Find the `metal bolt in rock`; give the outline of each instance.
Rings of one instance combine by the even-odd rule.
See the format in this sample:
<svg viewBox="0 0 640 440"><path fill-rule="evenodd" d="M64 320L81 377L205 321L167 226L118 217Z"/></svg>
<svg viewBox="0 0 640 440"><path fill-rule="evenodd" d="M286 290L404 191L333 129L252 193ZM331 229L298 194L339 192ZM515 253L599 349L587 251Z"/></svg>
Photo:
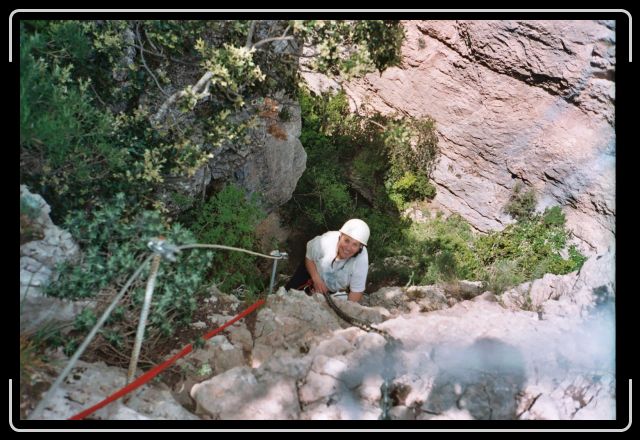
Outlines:
<svg viewBox="0 0 640 440"><path fill-rule="evenodd" d="M284 259L288 258L288 254L284 252L280 252L279 250L275 250L270 253L271 256L276 257L277 257L273 262L272 272L271 277L269 290L269 294L272 294L273 288L275 281L276 270L279 259Z"/></svg>

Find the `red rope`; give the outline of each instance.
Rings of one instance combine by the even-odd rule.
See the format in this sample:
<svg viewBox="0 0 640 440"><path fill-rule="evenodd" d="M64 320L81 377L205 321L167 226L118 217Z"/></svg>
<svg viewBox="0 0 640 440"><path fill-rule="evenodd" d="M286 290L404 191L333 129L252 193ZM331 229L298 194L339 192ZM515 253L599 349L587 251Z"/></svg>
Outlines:
<svg viewBox="0 0 640 440"><path fill-rule="evenodd" d="M134 390L147 382L157 375L173 363L193 350L193 345L189 344L178 353L169 359L145 373L137 379L95 405L69 418L69 420L80 420L105 406L115 400ZM207 340L244 317L265 303L265 299L260 299L248 308L226 323L218 328L213 330L206 334L203 338Z"/></svg>

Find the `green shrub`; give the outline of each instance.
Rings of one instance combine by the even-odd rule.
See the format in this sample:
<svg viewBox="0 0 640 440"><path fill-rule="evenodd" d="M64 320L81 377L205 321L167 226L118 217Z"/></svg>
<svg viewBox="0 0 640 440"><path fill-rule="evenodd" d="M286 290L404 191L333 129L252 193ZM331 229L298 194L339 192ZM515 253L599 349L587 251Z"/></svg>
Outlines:
<svg viewBox="0 0 640 440"><path fill-rule="evenodd" d="M88 332L97 322L97 317L93 311L89 309L85 309L75 317L74 324L74 328L79 331Z"/></svg>
<svg viewBox="0 0 640 440"><path fill-rule="evenodd" d="M127 168L128 156L127 150L115 147L111 138L114 120L109 110L100 110L95 104L95 96L91 89L91 80L78 75L88 63L89 53L85 35L80 24L72 22L66 24L50 23L41 33L29 34L21 25L20 44L20 142L22 163L29 165L22 168L22 178L51 204L53 221L61 220L67 212L83 207L101 197L108 198L125 189L128 185L124 173ZM53 40L60 35L60 41Z"/></svg>
<svg viewBox="0 0 640 440"><path fill-rule="evenodd" d="M535 212L536 204L536 196L533 187L525 191L524 186L521 182L517 182L515 186L513 187L509 202L508 202L503 210L517 220L531 218Z"/></svg>
<svg viewBox="0 0 640 440"><path fill-rule="evenodd" d="M397 202L398 209L403 209L408 202L419 200L432 199L435 197L436 189L423 174L415 175L413 172L407 171L398 180L389 182L391 187L390 190L390 197Z"/></svg>
<svg viewBox="0 0 640 440"><path fill-rule="evenodd" d="M433 120L418 121L395 120L377 115L367 118L350 113L347 99L344 93L316 95L301 93L300 98L303 125L300 139L308 154L306 171L300 179L289 208L293 219L296 212L303 211L314 232L338 227L359 209L365 217L368 212L378 210L395 217L399 223L398 208L404 207L406 201L433 198L436 189L427 180L437 150Z"/></svg>
<svg viewBox="0 0 640 440"><path fill-rule="evenodd" d="M385 257L403 255L402 250L407 249L404 245L405 238L404 233L410 224L410 220L389 215L385 212L363 206L357 208L351 217L363 219L368 225L371 233L369 242L367 248L370 261L381 262ZM345 217L336 225L336 229L340 228L344 222L349 218Z"/></svg>
<svg viewBox="0 0 640 440"><path fill-rule="evenodd" d="M353 176L372 191L376 192L378 185L383 179L385 170L387 166L387 160L386 155L383 149L379 148L379 145L373 144L366 144L366 148L362 148L355 156L351 167Z"/></svg>
<svg viewBox="0 0 640 440"><path fill-rule="evenodd" d="M512 260L497 260L486 269L486 274L483 280L485 283L485 288L498 295L503 293L507 290L525 281L525 278L516 261Z"/></svg>
<svg viewBox="0 0 640 440"><path fill-rule="evenodd" d="M259 248L255 234L255 227L265 216L264 212L260 209L258 200L254 198L248 200L241 189L233 185L228 185L208 200L199 210L193 222L190 226L201 243L223 245L242 248L255 251ZM243 253L221 250L215 252L212 262L213 276L223 291L229 292L241 286L253 292L258 291L264 287L262 276L257 268L257 257Z"/></svg>
<svg viewBox="0 0 640 440"><path fill-rule="evenodd" d="M554 206L544 211L543 217L543 221L545 225L549 227L558 226L563 227L566 222L566 218L564 214L559 206Z"/></svg>
<svg viewBox="0 0 640 440"><path fill-rule="evenodd" d="M355 36L365 41L373 63L380 73L388 67L401 64L401 49L402 43L405 37L404 29L397 21L387 20L368 20L360 22L354 29Z"/></svg>
<svg viewBox="0 0 640 440"><path fill-rule="evenodd" d="M384 144L387 152L388 162L388 168L385 175L385 183L390 199L394 201L399 210L403 210L408 202L416 200L434 199L437 190L429 181L438 151L434 120L429 118L419 120L404 118L388 119L385 123Z"/></svg>
<svg viewBox="0 0 640 440"><path fill-rule="evenodd" d="M534 215L530 218L510 225L501 232L495 232L479 238L475 244L475 249L484 267L491 267L495 262L503 260L516 262L517 266L522 278L528 280L536 278L546 273L565 274L579 269L585 260L584 256L579 253L574 246L569 246L569 259L563 259L560 253L566 248L568 236L564 223L564 216L558 207L547 208L541 215Z"/></svg>
<svg viewBox="0 0 640 440"><path fill-rule="evenodd" d="M348 130L350 123L354 121L354 116L350 113L348 105L348 98L344 92L340 92L333 95L328 93L317 95L302 91L299 95L299 100L303 117L303 132L305 128L308 133L321 134L327 136L339 135Z"/></svg>
<svg viewBox="0 0 640 440"><path fill-rule="evenodd" d="M300 224L302 221L299 214L303 213L313 233L322 233L344 221L346 216L353 211L355 204L350 193L345 165L353 153L349 151L348 145L343 142L344 138L339 134L343 129L342 125L347 115L346 98L339 94L335 96L323 95L318 97L302 93L300 99L303 117L303 124L300 139L307 153L307 168L299 180L291 202L288 205L289 216Z"/></svg>
<svg viewBox="0 0 640 440"><path fill-rule="evenodd" d="M473 251L475 236L467 222L458 215L452 215L447 218L437 217L425 223L412 225L408 238L408 242L416 244L410 247L412 258L416 260L421 260L425 269L432 265L431 274L442 274L435 277L434 280L450 280L454 278L470 278L480 264L479 260ZM438 257L446 254L446 257Z"/></svg>
<svg viewBox="0 0 640 440"><path fill-rule="evenodd" d="M165 236L170 243L185 244L196 242L193 234L178 224L168 227L157 212L149 211L133 214L127 210L127 200L123 194L119 194L109 203L104 203L91 214L81 211L71 212L64 225L83 248L82 262L75 266L67 263L59 267L59 278L46 287L45 293L51 296L69 299L92 298L107 289L116 290L132 275L148 252L147 243L152 237ZM178 325L188 322L196 308L198 295L205 282L206 271L211 267L213 253L199 250L189 250L178 256L178 261L174 263L164 262L160 265L149 321L149 327L161 330L166 336ZM144 296L144 286L148 273L148 266L132 287L133 291L128 294L130 300L125 309L112 316L113 325L120 321L132 318L130 314L137 315ZM78 330L85 329L91 325L89 312L78 317Z"/></svg>
<svg viewBox="0 0 640 440"><path fill-rule="evenodd" d="M394 180L401 178L405 173L410 172L416 175L422 175L428 178L431 174L438 153L437 138L435 131L435 121L428 117L423 119L401 118L387 121L385 132L385 145L387 146L390 164L389 177Z"/></svg>
<svg viewBox="0 0 640 440"><path fill-rule="evenodd" d="M65 21L32 21L20 27L20 121L21 179L45 198L52 208L51 218L58 223L68 212L78 209L90 209L99 201L108 200L121 191L153 205L152 195L167 175L192 174L210 157L203 144L189 141L185 131L160 131L151 125L149 109L136 103L150 79L138 78L140 71L121 65L127 46L123 32L131 25L123 21L87 22ZM215 118L216 130L207 130L213 144L228 134L229 123ZM115 81L113 73L119 69L132 69L125 84ZM132 105L131 109L113 114L110 105Z"/></svg>
<svg viewBox="0 0 640 440"><path fill-rule="evenodd" d="M185 55L196 56L198 52L194 48L196 40L202 37L203 32L206 32L208 28L216 28L225 24L218 22L200 20L146 20L141 23L144 27L145 33L150 42L156 46L161 46L173 56L183 56Z"/></svg>
<svg viewBox="0 0 640 440"><path fill-rule="evenodd" d="M339 180L335 175L327 174L319 170L313 169L310 174L312 184L311 193L316 200L303 208L304 212L317 224L322 225L327 229L334 228L343 221L344 217L348 218L353 211L352 200L348 190L348 186Z"/></svg>

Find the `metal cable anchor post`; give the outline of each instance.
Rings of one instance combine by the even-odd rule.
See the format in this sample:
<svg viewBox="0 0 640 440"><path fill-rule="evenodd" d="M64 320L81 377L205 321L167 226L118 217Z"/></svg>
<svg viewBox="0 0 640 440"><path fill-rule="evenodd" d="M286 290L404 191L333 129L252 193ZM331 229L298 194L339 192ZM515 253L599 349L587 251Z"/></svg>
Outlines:
<svg viewBox="0 0 640 440"><path fill-rule="evenodd" d="M273 288L275 281L276 270L279 259L287 259L289 255L285 252L280 252L279 250L275 250L270 252L270 256L276 257L273 262L272 271L269 290L269 295L272 294Z"/></svg>
<svg viewBox="0 0 640 440"><path fill-rule="evenodd" d="M160 238L150 240L147 245L151 251L155 253L172 262L176 262L176 254L182 253L178 246L176 246L166 241L163 237L158 237Z"/></svg>
<svg viewBox="0 0 640 440"><path fill-rule="evenodd" d="M177 247L165 241L163 237L158 238L150 240L147 245L155 254L152 260L149 276L147 282L144 300L131 358L128 370L127 380L127 384L131 383L135 374L147 320L150 310L153 292L160 264L161 257L173 262L177 260L175 254L181 252Z"/></svg>

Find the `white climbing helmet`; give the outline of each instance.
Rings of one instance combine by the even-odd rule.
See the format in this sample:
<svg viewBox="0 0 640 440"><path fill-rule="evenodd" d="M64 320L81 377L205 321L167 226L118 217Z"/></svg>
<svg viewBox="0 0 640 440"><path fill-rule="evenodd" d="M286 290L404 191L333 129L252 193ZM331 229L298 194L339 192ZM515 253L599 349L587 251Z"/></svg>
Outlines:
<svg viewBox="0 0 640 440"><path fill-rule="evenodd" d="M367 224L363 220L357 219L350 219L345 223L339 231L351 237L366 246L370 235L370 230Z"/></svg>

